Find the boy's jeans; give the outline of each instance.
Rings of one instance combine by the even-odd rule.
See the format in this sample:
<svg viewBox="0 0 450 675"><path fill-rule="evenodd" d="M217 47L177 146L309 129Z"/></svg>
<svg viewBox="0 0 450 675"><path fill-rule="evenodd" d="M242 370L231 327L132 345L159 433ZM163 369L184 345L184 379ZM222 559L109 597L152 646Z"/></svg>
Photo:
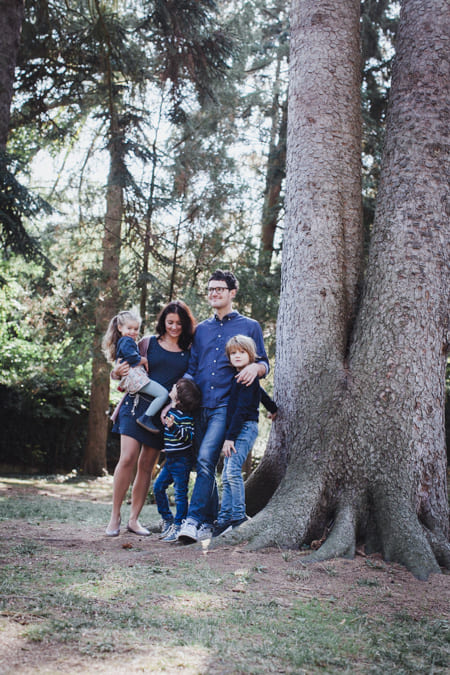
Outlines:
<svg viewBox="0 0 450 675"><path fill-rule="evenodd" d="M158 511L162 518L168 521L172 521L177 525L181 525L182 520L186 518L188 507L188 500L187 496L188 490L189 477L192 466L192 456L171 457L167 454L165 462L154 484L153 489ZM176 510L175 519L173 516L166 493L167 487L173 483L174 485L174 491Z"/></svg>
<svg viewBox="0 0 450 675"><path fill-rule="evenodd" d="M255 421L247 421L243 426L241 431L234 444L237 453L232 453L230 457L225 457L222 475L222 484L223 486L221 508L218 518L219 523L224 523L241 520L246 517L245 508L245 493L244 482L242 476L242 466L254 444L258 434L258 423Z"/></svg>
<svg viewBox="0 0 450 675"><path fill-rule="evenodd" d="M218 495L215 477L216 466L222 449L226 427L227 406L216 408L202 408L200 415L195 424L195 439L198 450L196 466L197 475L189 507L187 522L197 526L206 523L212 525L217 518L218 506Z"/></svg>

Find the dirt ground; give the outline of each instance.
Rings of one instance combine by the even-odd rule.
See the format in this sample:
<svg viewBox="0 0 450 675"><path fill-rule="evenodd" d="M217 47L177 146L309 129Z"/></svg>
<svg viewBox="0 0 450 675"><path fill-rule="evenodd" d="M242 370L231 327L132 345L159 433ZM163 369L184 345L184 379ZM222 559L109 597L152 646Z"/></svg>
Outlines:
<svg viewBox="0 0 450 675"><path fill-rule="evenodd" d="M40 527L22 522L18 533L16 521L5 521L0 524L0 543L13 539L17 541L33 539L43 545L50 545L55 553L70 553L73 549L101 555L105 563L127 563L129 547L137 547L141 550L140 561L145 560L146 550L152 563L167 567L182 561L206 560L211 568L221 575L236 579L225 591L233 593L253 592L254 584L249 588L239 580L236 570L261 568L265 573L258 575L257 585L263 585L265 597L274 599L280 604L292 602L293 594L298 597L334 600L336 608L361 607L367 614L389 618L401 611L417 621L423 618L449 618L450 576L445 574L433 574L426 582L417 580L401 565L385 563L379 555L365 556L361 550L353 560L336 559L327 562L303 565L304 553L297 551L282 551L274 548L253 552L237 547L226 547L210 550L161 542L154 533L149 537L140 537L126 532L123 527L119 537L109 539L98 528L52 523ZM17 654L18 642L14 635L3 629L0 665L0 672L14 672L1 670L1 663L8 654ZM0 492L16 496L22 494L31 495L34 490L28 486L24 489L8 486L0 481ZM84 493L77 488L76 499L93 499L92 488ZM57 496L68 499L75 498L68 486ZM47 486L44 493L56 495L59 489ZM105 500L107 495L103 490L94 499ZM23 662L24 669L15 672L30 672ZM41 495L43 490L36 489Z"/></svg>

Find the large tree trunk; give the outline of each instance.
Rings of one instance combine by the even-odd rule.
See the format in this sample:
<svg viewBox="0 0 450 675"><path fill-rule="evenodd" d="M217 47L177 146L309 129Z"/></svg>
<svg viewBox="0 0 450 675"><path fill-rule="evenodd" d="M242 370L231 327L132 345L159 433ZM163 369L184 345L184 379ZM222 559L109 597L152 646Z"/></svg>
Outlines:
<svg viewBox="0 0 450 675"><path fill-rule="evenodd" d="M123 188L124 172L123 157L124 153L123 134L114 118L111 128L110 153L110 170L108 178L107 199L104 234L102 247L103 253L102 269L98 285L98 299L95 312L95 330L93 348L92 376L88 425L88 435L84 454L83 469L86 474L101 475L106 468L106 450L109 420L108 416L110 383L110 368L101 351L101 341L110 320L117 313L120 296L118 279L121 242L121 226L123 214Z"/></svg>
<svg viewBox="0 0 450 675"><path fill-rule="evenodd" d="M295 547L321 536L327 525L334 523L330 535L311 560L354 554L357 539L365 541L368 551L381 551L385 559L403 563L420 579L440 570L438 563L450 567L444 424L445 365L449 339L449 265L448 138L449 8L447 0L403 0L392 85L382 174L364 294L355 322L351 319L359 273L356 216L358 197L345 182L355 167L347 158L358 134L337 127L339 120L350 121L344 103L354 99L359 3L353 0L340 3L294 0L292 28L292 73L289 110L287 222L284 250L282 291L277 338L276 395L283 412L271 439L269 454L287 461L286 473L268 506L231 539L248 538L252 547L275 544ZM310 97L312 83L320 76L313 102ZM336 71L328 82L322 78L332 67ZM310 134L321 125L323 136ZM327 35L328 46L316 38ZM318 173L327 162L329 170Z"/></svg>
<svg viewBox="0 0 450 675"><path fill-rule="evenodd" d="M15 66L20 40L20 36L24 11L23 0L0 0L0 116L0 153L5 151L9 128L10 114L10 107L12 98Z"/></svg>

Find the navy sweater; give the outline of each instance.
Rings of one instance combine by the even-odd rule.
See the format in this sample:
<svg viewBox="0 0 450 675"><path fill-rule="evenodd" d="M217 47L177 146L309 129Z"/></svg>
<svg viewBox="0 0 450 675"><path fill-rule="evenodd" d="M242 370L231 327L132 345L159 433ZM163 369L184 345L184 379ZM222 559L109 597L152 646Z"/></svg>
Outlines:
<svg viewBox="0 0 450 675"><path fill-rule="evenodd" d="M225 439L235 441L238 437L245 422L250 421L258 421L259 411L259 406L261 402L270 413L275 413L278 409L276 404L260 385L259 378L256 378L250 386L240 383L233 379L227 411L226 429Z"/></svg>

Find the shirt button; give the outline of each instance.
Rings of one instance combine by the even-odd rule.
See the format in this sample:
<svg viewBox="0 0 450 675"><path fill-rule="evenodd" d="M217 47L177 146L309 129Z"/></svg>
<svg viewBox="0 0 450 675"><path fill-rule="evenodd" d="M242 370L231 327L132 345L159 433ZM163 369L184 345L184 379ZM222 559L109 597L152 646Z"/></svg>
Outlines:
<svg viewBox="0 0 450 675"><path fill-rule="evenodd" d="M216 374L213 372L212 375L213 376Z"/></svg>
<svg viewBox="0 0 450 675"><path fill-rule="evenodd" d="M214 388L214 386L213 386L210 387L212 391Z"/></svg>

